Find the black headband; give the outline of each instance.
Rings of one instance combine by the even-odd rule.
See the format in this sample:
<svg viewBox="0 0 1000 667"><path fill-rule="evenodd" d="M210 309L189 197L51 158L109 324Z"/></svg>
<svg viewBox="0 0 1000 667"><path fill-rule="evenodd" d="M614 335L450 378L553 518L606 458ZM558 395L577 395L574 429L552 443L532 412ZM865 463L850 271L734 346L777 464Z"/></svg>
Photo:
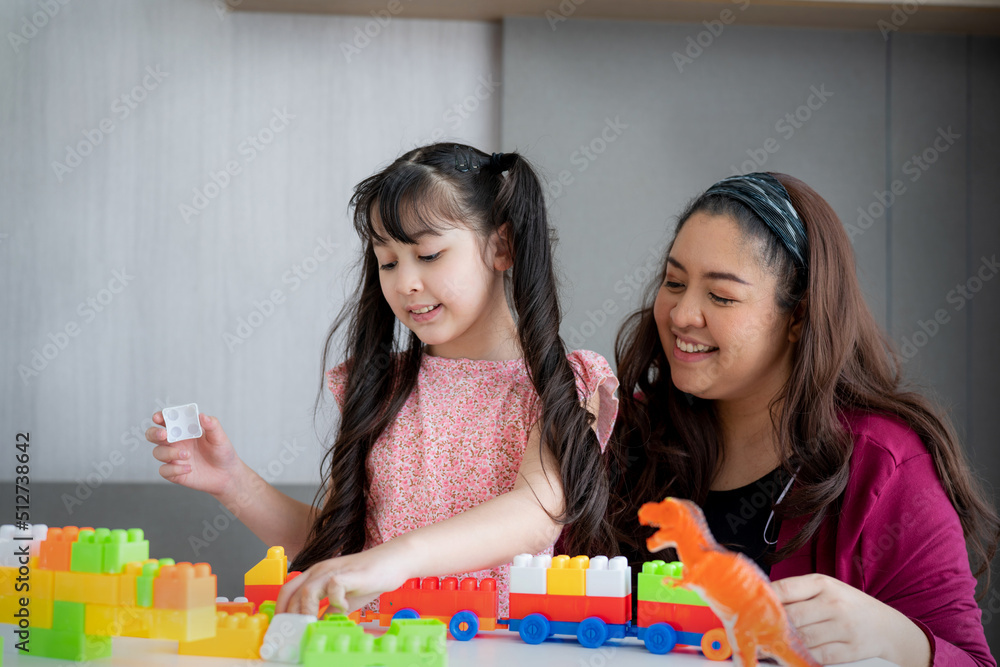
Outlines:
<svg viewBox="0 0 1000 667"><path fill-rule="evenodd" d="M803 269L807 268L808 248L808 239L802 222L790 199L788 192L777 179L766 173L757 172L739 176L734 176L721 180L709 188L703 196L718 194L726 196L741 202L757 215L780 240L793 257L797 265Z"/></svg>

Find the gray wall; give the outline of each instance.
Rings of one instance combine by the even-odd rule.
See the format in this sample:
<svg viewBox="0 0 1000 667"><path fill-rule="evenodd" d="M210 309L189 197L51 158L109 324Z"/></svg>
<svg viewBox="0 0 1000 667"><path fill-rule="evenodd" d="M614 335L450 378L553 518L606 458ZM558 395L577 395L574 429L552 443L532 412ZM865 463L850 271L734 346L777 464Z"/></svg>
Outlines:
<svg viewBox="0 0 1000 667"><path fill-rule="evenodd" d="M523 147L547 174L565 276L567 313L562 333L576 346L594 349L611 358L617 325L640 303L632 282L648 283L683 204L714 182L737 171L778 170L804 179L831 203L851 232L860 277L871 309L905 355L907 377L949 410L977 469L993 489L1000 477L996 399L1000 392L1000 356L993 349L1000 320L1000 278L993 279L998 268L982 268L986 282L978 282L983 259L1000 255L997 106L1000 100L1000 40L975 37L895 34L888 41L877 31L833 31L729 25L689 62L674 61L705 28L701 25L574 21L552 25L547 20L512 18L504 22L503 144ZM1000 646L1000 631L991 613L985 617L994 647ZM814 96L812 109L801 109L815 89L832 93L825 102ZM943 151L935 154L934 140L948 129L956 138L938 141ZM985 602L1000 610L1000 594L991 589ZM929 149L926 170L912 159ZM799 128L782 119L799 112ZM619 128L602 135L609 117ZM884 194L896 182L895 202ZM871 210L871 218L862 219L858 209ZM581 150L591 144L593 160ZM967 297L956 289L969 283Z"/></svg>

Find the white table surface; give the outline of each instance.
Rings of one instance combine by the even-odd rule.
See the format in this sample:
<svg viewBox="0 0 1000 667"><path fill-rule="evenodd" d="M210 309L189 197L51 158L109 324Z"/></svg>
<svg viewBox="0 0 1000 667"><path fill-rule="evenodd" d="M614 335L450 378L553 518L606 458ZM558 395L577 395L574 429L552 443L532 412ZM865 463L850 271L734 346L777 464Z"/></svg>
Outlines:
<svg viewBox="0 0 1000 667"><path fill-rule="evenodd" d="M470 642L448 641L449 667L524 667L532 665L545 665L549 667L602 667L649 666L666 667L683 666L704 667L732 665L731 661L713 662L702 657L700 653L685 647L664 655L656 655L647 651L638 639L610 640L598 649L584 649L572 638L553 638L537 646L526 645L515 632L499 630L482 634ZM90 667L148 665L152 667L222 667L229 664L247 667L279 664L227 658L218 658L177 655L177 642L114 637L112 657L86 663L18 655L13 646L13 625L0 625L4 640L3 666L22 665L28 667L62 667L86 665ZM860 667L891 667L891 663L876 659L844 664ZM366 625L366 631L380 634L382 629L374 625Z"/></svg>

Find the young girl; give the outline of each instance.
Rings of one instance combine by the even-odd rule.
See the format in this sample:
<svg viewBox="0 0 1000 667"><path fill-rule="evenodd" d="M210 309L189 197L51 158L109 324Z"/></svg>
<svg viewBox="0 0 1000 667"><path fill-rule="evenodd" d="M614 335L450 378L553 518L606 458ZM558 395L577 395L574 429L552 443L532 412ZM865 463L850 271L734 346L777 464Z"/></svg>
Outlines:
<svg viewBox="0 0 1000 667"><path fill-rule="evenodd" d="M755 174L722 180L696 199L680 218L657 284L652 286L646 307L631 316L619 334L616 350L622 393L621 415L615 430L622 473L615 493L622 509L615 520L625 551L636 561L651 558L635 518L638 505L673 495L701 504L717 540L754 558L770 574L782 602L819 662L829 664L880 656L899 665L996 665L985 642L965 540L978 560L977 576L986 571L998 544L998 517L974 481L949 423L920 396L903 390L897 359L866 306L855 275L853 254L847 235L832 208L805 183L783 174Z"/></svg>
<svg viewBox="0 0 1000 667"><path fill-rule="evenodd" d="M567 354L559 335L560 316L546 213L540 183L527 161L516 153L488 155L465 145L437 144L413 150L357 186L352 200L355 227L364 244L358 292L331 328L323 354L324 369L336 333L346 321L347 361L327 372L326 381L340 408L341 419L324 461L325 482L315 507L292 500L264 482L240 460L216 418L202 416L204 437L166 445L165 429L153 427L147 433L164 479L213 494L268 545L283 545L301 574L284 587L277 610L315 614L323 596L341 611L355 610L410 578L465 573L496 578L505 616L509 573L506 566L518 552L548 553L565 525L564 544L570 553L608 552L614 545L605 514L609 481L602 453L617 413L616 381L606 360L592 351Z"/></svg>

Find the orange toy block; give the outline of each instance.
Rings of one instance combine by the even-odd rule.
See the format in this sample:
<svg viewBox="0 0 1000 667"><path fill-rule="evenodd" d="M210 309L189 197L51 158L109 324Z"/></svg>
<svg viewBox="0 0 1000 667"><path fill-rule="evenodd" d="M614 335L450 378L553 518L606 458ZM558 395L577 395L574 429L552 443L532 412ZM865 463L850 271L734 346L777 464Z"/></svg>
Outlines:
<svg viewBox="0 0 1000 667"><path fill-rule="evenodd" d="M230 601L223 599L216 599L216 611L231 614L244 613L250 616L254 614L254 605L251 601L242 602Z"/></svg>
<svg viewBox="0 0 1000 667"><path fill-rule="evenodd" d="M216 613L216 637L196 641L179 643L178 653L182 655L191 655L259 659L259 653L269 622L268 617L264 614L249 615L239 612L231 615L221 611Z"/></svg>
<svg viewBox="0 0 1000 667"><path fill-rule="evenodd" d="M287 557L282 546L274 546L268 549L267 556L259 562L245 574L244 581L245 585L268 585L285 583L288 568Z"/></svg>
<svg viewBox="0 0 1000 667"><path fill-rule="evenodd" d="M153 608L158 609L202 609L210 607L214 615L215 611L217 588L217 577L211 573L211 566L207 563L192 564L183 562L175 565L165 565L160 568L159 575L153 581Z"/></svg>
<svg viewBox="0 0 1000 667"><path fill-rule="evenodd" d="M110 575L84 572L64 571L54 571L54 599L67 602L101 604L106 605L116 605L120 603L119 586L120 575Z"/></svg>
<svg viewBox="0 0 1000 667"><path fill-rule="evenodd" d="M46 539L40 543L39 556L39 567L43 569L69 571L71 562L72 544L77 541L81 528L73 526L67 526L62 528L49 528ZM93 528L86 527L81 530L93 530Z"/></svg>
<svg viewBox="0 0 1000 667"><path fill-rule="evenodd" d="M189 642L214 637L216 628L215 621L215 607L213 602L211 606L193 609L151 609L153 617L153 623L151 631L151 638L175 640L179 642Z"/></svg>
<svg viewBox="0 0 1000 667"><path fill-rule="evenodd" d="M547 585L547 593L551 595L576 595L581 596L585 595L586 583L586 571L590 560L587 556L578 556L571 558L565 555L557 555L552 560L551 566L547 571L546 579Z"/></svg>

